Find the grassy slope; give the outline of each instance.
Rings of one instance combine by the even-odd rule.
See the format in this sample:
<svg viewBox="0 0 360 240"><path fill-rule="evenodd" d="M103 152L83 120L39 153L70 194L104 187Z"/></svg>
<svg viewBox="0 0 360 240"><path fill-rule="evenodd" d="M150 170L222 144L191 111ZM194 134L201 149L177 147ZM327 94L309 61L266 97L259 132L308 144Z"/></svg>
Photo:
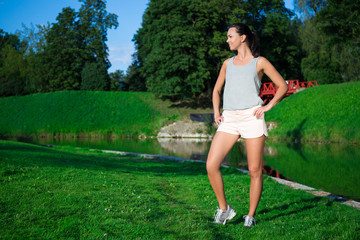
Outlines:
<svg viewBox="0 0 360 240"><path fill-rule="evenodd" d="M224 226L212 224L213 212L216 207L216 200L207 178L204 163L184 163L151 160L134 157L120 156L89 151L85 149L65 148L48 148L21 143L0 141L0 226L0 237L6 239L21 239L25 238L46 239L220 239L360 239L360 211L325 198L316 197L308 193L278 184L269 178L264 177L264 190L257 214L258 225L251 229L245 229L242 225L242 215L247 213L250 176L240 173L233 169L222 169L229 203L238 211L238 216Z"/></svg>
<svg viewBox="0 0 360 240"><path fill-rule="evenodd" d="M0 134L17 135L23 135L49 133L63 133L105 135L109 134L120 135L144 134L153 136L165 124L175 120L189 119L189 113L194 112L200 113L205 112L210 113L213 109L199 109L179 108L171 107L171 102L159 100L152 93L128 92L96 92L74 91L65 91L50 93L36 94L20 97L0 98ZM271 132L270 137L305 140L331 141L342 142L360 142L360 100L358 93L360 82L351 82L351 83L324 85L304 90L285 99L272 109L266 116L267 121L274 121L279 123L279 127Z"/></svg>
<svg viewBox="0 0 360 240"><path fill-rule="evenodd" d="M148 135L155 134L160 127L171 120L180 119L184 115L188 116L190 110L186 109L171 108L171 102L158 100L153 94L137 92L97 92L75 91L64 91L60 92L37 94L19 97L0 98L0 134L17 135L67 133L80 134L106 135L111 133L117 135L126 135L139 134L143 133Z"/></svg>
<svg viewBox="0 0 360 240"><path fill-rule="evenodd" d="M285 99L266 114L266 121L274 121L279 123L279 127L270 133L273 136L302 140L334 141L337 142L360 142L360 99L359 94L360 86L360 82L351 82L342 84L322 85L314 88L310 88L293 95Z"/></svg>

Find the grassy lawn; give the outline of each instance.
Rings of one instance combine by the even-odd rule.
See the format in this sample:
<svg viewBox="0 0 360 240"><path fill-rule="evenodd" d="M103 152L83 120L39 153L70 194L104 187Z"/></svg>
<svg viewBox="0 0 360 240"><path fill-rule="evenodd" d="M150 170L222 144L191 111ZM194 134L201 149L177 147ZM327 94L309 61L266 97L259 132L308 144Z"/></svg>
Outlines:
<svg viewBox="0 0 360 240"><path fill-rule="evenodd" d="M0 140L0 179L1 183L0 208L0 235L2 239L161 239L360 239L360 211L325 198L316 197L308 193L281 185L266 177L264 181L264 191L256 217L258 225L250 229L245 229L242 225L242 216L247 213L250 177L233 169L222 169L229 203L237 210L238 214L235 219L224 226L212 224L216 201L208 180L204 164L198 163L151 160L138 157L121 156L78 148L62 147L51 148Z"/></svg>

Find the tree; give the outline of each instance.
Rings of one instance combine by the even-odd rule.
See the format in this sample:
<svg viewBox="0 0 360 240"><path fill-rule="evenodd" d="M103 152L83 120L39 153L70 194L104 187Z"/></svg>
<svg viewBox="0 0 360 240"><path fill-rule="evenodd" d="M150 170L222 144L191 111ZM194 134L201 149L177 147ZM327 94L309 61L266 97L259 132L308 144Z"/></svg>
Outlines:
<svg viewBox="0 0 360 240"><path fill-rule="evenodd" d="M306 19L311 18L317 15L322 8L326 5L327 0L294 0L294 5L296 10L299 11L302 16L303 19Z"/></svg>
<svg viewBox="0 0 360 240"><path fill-rule="evenodd" d="M99 81L104 80L104 83L95 84L105 90L109 88L109 78L107 70L110 66L108 58L108 49L106 44L108 28L117 27L118 23L116 14L109 14L106 10L106 1L100 0L79 0L83 3L78 13L69 7L63 9L56 19L58 21L52 24L46 36L46 44L43 52L38 54L42 64L43 68L47 70L44 76L48 86L48 91L65 90L78 90L84 86L88 86L89 79L83 80L86 82L82 84L82 71L87 63L93 68L99 70L97 74L105 74L97 80ZM89 72L88 68L85 72ZM106 71L101 70L106 68Z"/></svg>
<svg viewBox="0 0 360 240"><path fill-rule="evenodd" d="M326 44L329 49L333 52L334 60L339 66L341 77L341 81L353 81L360 80L360 12L360 5L358 2L349 0L328 0L328 4L321 10L316 18L317 24L320 30L325 33L328 38Z"/></svg>
<svg viewBox="0 0 360 240"><path fill-rule="evenodd" d="M125 75L123 71L121 70L117 70L114 72L109 74L110 80L110 91L127 91L129 87L127 83L125 81Z"/></svg>
<svg viewBox="0 0 360 240"><path fill-rule="evenodd" d="M146 84L146 80L141 74L140 70L141 70L140 63L137 59L136 60L137 56L135 53L133 56L133 60L132 64L128 67L125 78L125 82L127 83L129 88L128 90L131 91L147 91Z"/></svg>
<svg viewBox="0 0 360 240"><path fill-rule="evenodd" d="M17 36L13 34L9 34L0 29L0 83L1 87L0 92L0 96L24 95L25 76L24 72L25 66L25 62L22 56L21 51L23 44Z"/></svg>
<svg viewBox="0 0 360 240"><path fill-rule="evenodd" d="M4 96L23 95L24 93L25 78L24 73L25 62L23 59L21 54L9 44L6 44L1 50L0 57L2 62L0 65L0 86L1 84L0 96Z"/></svg>
<svg viewBox="0 0 360 240"><path fill-rule="evenodd" d="M296 39L296 29L299 21L291 22L292 12L286 9L282 0L251 1L219 0L202 1L198 0L152 0L144 13L142 26L134 36L134 40L136 48L136 63L132 68L139 80L145 79L147 89L161 96L170 97L174 99L183 98L193 98L205 92L209 96L215 82L223 60L234 55L228 49L226 42L227 27L232 23L240 21L246 23L259 34L261 40L260 45L263 56L269 58L284 76L300 74L299 71L291 72L295 69L299 69L301 54L299 43Z"/></svg>
<svg viewBox="0 0 360 240"><path fill-rule="evenodd" d="M304 26L301 31L300 37L302 38L303 46L308 55L302 60L302 70L307 80L317 80L321 83L335 83L360 80L360 64L359 60L360 54L360 43L359 39L360 29L360 5L354 1L346 0L342 1L338 0L328 0L326 5L311 19L306 20Z"/></svg>
<svg viewBox="0 0 360 240"><path fill-rule="evenodd" d="M301 68L304 75L305 79L309 81L316 80L321 84L340 82L341 76L339 72L339 68L338 64L334 61L334 57L333 52L329 48L326 43L327 37L318 27L314 21L310 20L306 20L304 25L299 32L299 36L302 42L303 48L306 51L307 55L302 59Z"/></svg>
<svg viewBox="0 0 360 240"><path fill-rule="evenodd" d="M26 62L26 70L25 68L26 82L24 88L24 94L48 91L49 87L48 80L44 78L48 73L48 69L44 68L44 62L41 56L43 56L46 44L46 36L51 28L50 23L45 25L38 25L34 26L33 24L29 27L23 24L22 27L23 29L19 31L16 31L16 34L20 39L22 43L22 49L23 57Z"/></svg>
<svg viewBox="0 0 360 240"><path fill-rule="evenodd" d="M108 48L106 43L107 39L107 30L113 27L116 29L118 26L117 15L110 13L106 11L106 0L78 0L83 3L80 9L78 15L79 16L78 29L85 53L87 62L101 62L105 65L106 69L110 68L111 64L108 58Z"/></svg>
<svg viewBox="0 0 360 240"><path fill-rule="evenodd" d="M63 9L61 13L56 17L57 22L53 23L49 31L46 36L46 44L43 52L38 54L38 57L41 58L42 66L48 71L41 71L46 75L42 76L46 79L49 91L66 90L76 90L80 89L81 79L81 72L85 63L83 56L82 41L79 34L79 30L77 18L78 16L74 9L68 7Z"/></svg>
<svg viewBox="0 0 360 240"><path fill-rule="evenodd" d="M109 90L110 84L110 79L107 73L107 69L105 68L104 64L100 63L92 62L94 63L87 63L83 69L81 73L82 82L81 83L81 90L96 91L105 91Z"/></svg>

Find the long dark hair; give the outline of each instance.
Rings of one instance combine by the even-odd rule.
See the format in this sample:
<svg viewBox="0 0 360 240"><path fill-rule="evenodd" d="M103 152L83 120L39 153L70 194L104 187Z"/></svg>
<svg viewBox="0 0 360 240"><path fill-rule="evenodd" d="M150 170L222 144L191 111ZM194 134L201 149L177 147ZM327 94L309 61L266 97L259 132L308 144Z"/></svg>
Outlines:
<svg viewBox="0 0 360 240"><path fill-rule="evenodd" d="M254 57L256 57L260 56L260 50L258 40L256 33L251 31L247 25L243 23L237 23L230 25L229 28L236 28L236 32L241 36L242 35L246 35L246 41Z"/></svg>

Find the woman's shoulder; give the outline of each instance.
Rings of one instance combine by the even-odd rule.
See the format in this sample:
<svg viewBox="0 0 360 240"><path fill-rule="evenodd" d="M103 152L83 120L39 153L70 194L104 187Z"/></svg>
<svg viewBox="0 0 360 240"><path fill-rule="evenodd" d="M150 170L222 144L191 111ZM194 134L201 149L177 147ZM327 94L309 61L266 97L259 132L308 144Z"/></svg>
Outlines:
<svg viewBox="0 0 360 240"><path fill-rule="evenodd" d="M226 59L223 63L223 66L227 67L228 64L232 58L230 58Z"/></svg>
<svg viewBox="0 0 360 240"><path fill-rule="evenodd" d="M268 64L270 63L266 58L262 56L258 56L257 59L258 57L257 64L258 66L263 67Z"/></svg>
<svg viewBox="0 0 360 240"><path fill-rule="evenodd" d="M258 58L258 62L263 62L268 61L265 57L261 56L256 57Z"/></svg>

